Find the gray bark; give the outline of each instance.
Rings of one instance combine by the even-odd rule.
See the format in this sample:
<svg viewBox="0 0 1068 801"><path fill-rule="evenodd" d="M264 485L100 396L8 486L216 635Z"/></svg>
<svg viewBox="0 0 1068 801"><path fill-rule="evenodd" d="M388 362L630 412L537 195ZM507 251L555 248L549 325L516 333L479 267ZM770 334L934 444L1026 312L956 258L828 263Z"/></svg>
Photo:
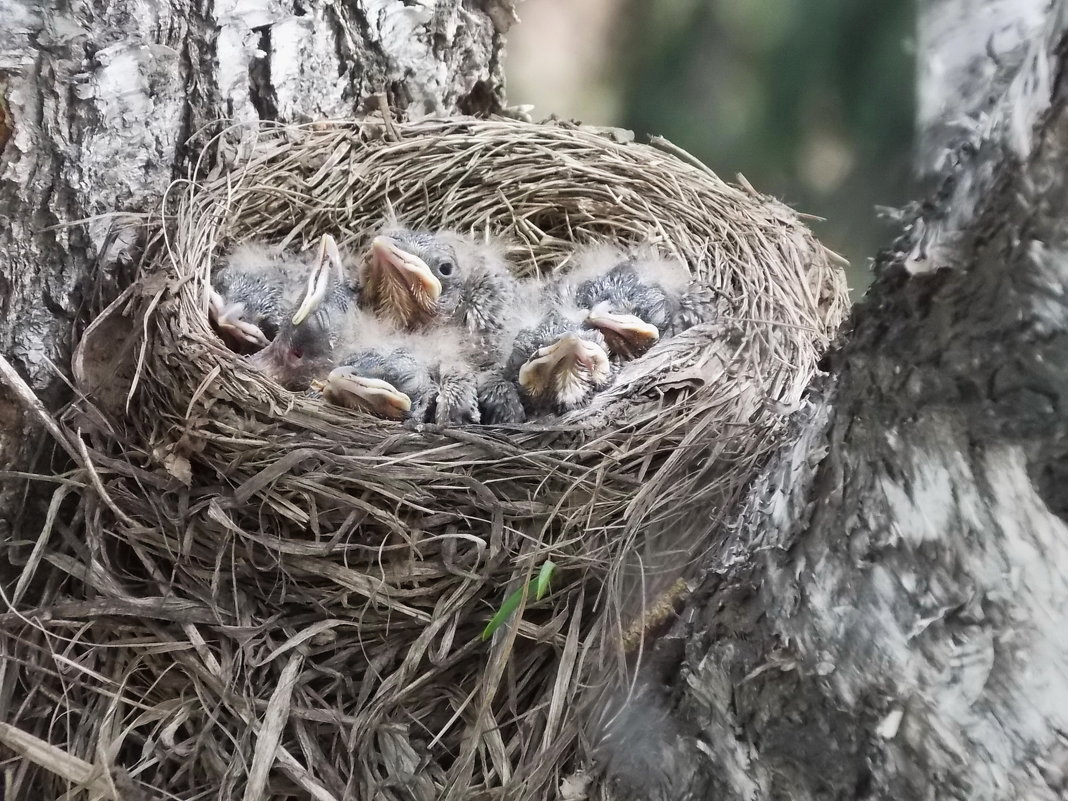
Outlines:
<svg viewBox="0 0 1068 801"><path fill-rule="evenodd" d="M879 257L875 282L803 409L795 414L793 439L751 489L722 552L710 556L707 578L658 650L666 671L647 677L646 693L670 715L639 746L611 755L610 764L626 764L616 783L644 797L740 799L1054 799L1068 796L1068 420L1068 249L1066 160L1068 156L1067 5L930 0L920 14L929 26L920 60L952 66L957 76L996 75L994 100L981 100L961 77L924 76L920 92L930 109L941 94L944 113L921 118L925 143L942 141L940 157L920 151L921 171L938 162L938 180L928 203L916 205L898 241ZM970 47L1008 30L1030 32L998 56L996 47ZM960 115L969 136L943 141L944 120ZM666 758L672 771L654 774L653 761Z"/></svg>
<svg viewBox="0 0 1068 801"><path fill-rule="evenodd" d="M710 556L707 578L650 657L642 696L620 720L625 734L605 749L602 767L622 795L732 799L1054 799L1068 794L1068 490L1068 421L1063 406L1068 393L1068 239L1060 219L1068 210L1065 3L930 0L922 4L920 45L921 71L921 172L933 178L932 197L912 210L899 240L879 258L877 279L820 383L794 417L792 439L752 488L721 551ZM40 13L29 1L6 9L0 40L0 76L12 126L0 159L0 248L1 348L50 404L63 398L50 363L66 364L69 335L93 270L116 276L137 243L109 241L105 212L151 208L186 163L185 138L216 118L295 120L350 112L378 90L412 111L487 108L500 99L499 47L511 14L505 4L439 2L435 9L383 2L319 6L252 1L213 7L117 0L104 15L88 3ZM0 468L25 467L34 454L16 406L0 393Z"/></svg>
<svg viewBox="0 0 1068 801"><path fill-rule="evenodd" d="M502 35L514 18L510 0L438 0L433 5L374 0L325 4L298 0L241 0L215 3L145 0L117 0L104 5L83 0L8 0L0 5L0 111L0 205L0 310L0 348L44 401L55 407L67 393L58 373L68 365L72 331L82 307L100 276L106 293L139 243L109 238L113 212L153 210L172 180L185 174L200 131L217 132L219 119L298 121L353 114L379 94L411 116L460 110L472 113L498 108L502 97ZM41 441L0 383L0 470L28 468ZM6 481L0 489L0 536L4 536L19 489Z"/></svg>
<svg viewBox="0 0 1068 801"><path fill-rule="evenodd" d="M1007 87L1019 73L1034 38L1040 35L1049 5L1048 0L929 0L918 4L917 27L917 170L923 176L939 178L945 169L944 159L952 156L962 142L975 139L987 116L1001 104Z"/></svg>

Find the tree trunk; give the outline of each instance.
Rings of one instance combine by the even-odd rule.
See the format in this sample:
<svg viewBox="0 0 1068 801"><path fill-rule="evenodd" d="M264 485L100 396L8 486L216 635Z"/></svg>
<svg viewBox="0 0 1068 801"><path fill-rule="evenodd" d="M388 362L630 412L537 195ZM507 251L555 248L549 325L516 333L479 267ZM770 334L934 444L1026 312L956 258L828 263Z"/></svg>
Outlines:
<svg viewBox="0 0 1068 801"><path fill-rule="evenodd" d="M1055 799L1068 793L1068 495L1068 303L1068 241L1061 218L1068 215L1065 1L929 0L921 4L920 171L934 183L931 199L912 210L899 240L878 259L877 280L820 382L794 417L794 436L751 489L723 551L710 557L707 579L652 656L643 700L618 719L625 734L605 747L605 768L622 794L661 798L774 799ZM501 101L498 53L511 13L505 0L439 0L435 8L397 3L310 5L255 2L232 6L117 0L103 13L87 3L41 12L29 1L8 9L0 39L2 182L0 189L3 317L0 346L49 403L64 393L51 364L65 365L70 333L93 269L113 275L137 243L108 241L107 211L150 209L187 163L182 142L216 118L294 120L349 113L378 91L412 111L492 109ZM25 467L34 454L29 425L0 393L0 468Z"/></svg>
<svg viewBox="0 0 1068 801"><path fill-rule="evenodd" d="M657 652L684 654L666 674L648 678L647 693L673 716L609 759L621 784L646 797L740 799L1056 799L1068 795L1068 464L1068 180L1068 86L1065 82L1067 4L930 0L921 4L920 172L937 179L930 201L913 209L901 236L877 261L876 281L795 421L793 440L753 486L723 551L712 556L705 583ZM670 772L653 771L666 758Z"/></svg>
<svg viewBox="0 0 1068 801"><path fill-rule="evenodd" d="M104 6L84 0L7 0L0 30L0 215L0 251L4 256L0 277L0 348L42 399L55 407L67 394L60 374L68 364L73 328L97 273L111 279L139 243L109 238L111 212L153 210L172 179L185 175L191 154L185 144L200 131L217 132L217 122L294 121L352 115L379 94L410 114L498 109L504 88L500 63L504 32L514 18L510 0L438 0L432 5L379 1L320 4L292 0L204 3L175 0L114 0ZM0 469L27 469L41 443L0 381ZM0 537L6 538L21 489L6 481L0 489Z"/></svg>

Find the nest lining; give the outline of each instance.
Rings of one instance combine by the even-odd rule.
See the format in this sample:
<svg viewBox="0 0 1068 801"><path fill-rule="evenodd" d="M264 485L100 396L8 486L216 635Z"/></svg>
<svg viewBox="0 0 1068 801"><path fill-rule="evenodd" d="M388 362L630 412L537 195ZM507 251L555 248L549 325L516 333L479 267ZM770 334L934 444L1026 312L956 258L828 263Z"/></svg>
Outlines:
<svg viewBox="0 0 1068 801"><path fill-rule="evenodd" d="M92 671L62 688L71 706L67 751L93 762L101 747L143 787L185 798L265 792L324 798L546 798L575 770L597 769L587 730L603 689L630 675L646 614L716 546L724 514L776 443L782 408L797 403L846 307L845 279L790 209L654 147L623 143L574 125L459 119L388 125L372 120L262 129L250 150L228 153L224 135L209 143L226 167L177 186L138 283L91 325L78 355L76 374L87 398L65 421L88 431L106 494L80 492L75 523L62 533L58 569L41 607L108 598L108 612L51 619L46 626L66 637L79 632L71 654ZM407 221L504 237L518 274L565 270L576 244L600 241L649 244L678 259L728 300L724 317L659 344L586 409L557 420L513 427L409 430L293 395L266 381L220 343L206 323L206 289L212 263L234 243L255 236L306 249L327 231L356 251L389 210ZM507 593L522 587L548 558L558 566L549 596L532 599L487 643L479 636ZM109 392L117 369L92 356L124 330L132 342L121 393ZM42 661L41 630L32 628L8 643L31 665Z"/></svg>

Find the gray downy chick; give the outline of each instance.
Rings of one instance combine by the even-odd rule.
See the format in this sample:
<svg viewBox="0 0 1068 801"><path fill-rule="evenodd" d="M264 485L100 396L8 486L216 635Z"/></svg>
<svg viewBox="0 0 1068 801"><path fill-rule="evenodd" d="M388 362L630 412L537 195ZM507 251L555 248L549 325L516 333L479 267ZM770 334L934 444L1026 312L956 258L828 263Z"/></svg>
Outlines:
<svg viewBox="0 0 1068 801"><path fill-rule="evenodd" d="M400 342L429 373L431 389L426 396L413 406L410 421L417 424L421 422L434 423L444 426L477 424L481 422L477 391L477 372L472 360L472 352L462 333L458 329L447 327L433 331L409 333Z"/></svg>
<svg viewBox="0 0 1068 801"><path fill-rule="evenodd" d="M367 308L403 330L418 331L442 325L453 325L472 336L471 349L485 351L490 360L499 346L507 315L514 301L517 284L498 248L452 231L430 232L391 227L372 239L370 254L361 267L360 282Z"/></svg>
<svg viewBox="0 0 1068 801"><path fill-rule="evenodd" d="M311 384L330 403L388 419L402 420L411 416L413 407L422 408L432 388L431 375L426 367L407 349L365 348L348 355L329 374L324 381Z"/></svg>
<svg viewBox="0 0 1068 801"><path fill-rule="evenodd" d="M441 425L463 425L479 423L481 418L478 402L475 370L463 356L460 338L447 332L423 333L402 333L379 327L376 334L362 336L358 348L344 357L339 365L331 371L320 390L329 402L392 419L404 419L414 424L431 422Z"/></svg>
<svg viewBox="0 0 1068 801"><path fill-rule="evenodd" d="M299 299L304 291L309 268L308 260L278 250L258 242L249 242L238 246L226 259L225 263L213 277L208 309L210 320L226 344L239 352L248 352L264 347L275 337L287 313Z"/></svg>
<svg viewBox="0 0 1068 801"><path fill-rule="evenodd" d="M488 425L511 425L524 422L526 418L526 411L524 407L517 382L510 379L503 364L485 369L478 374L476 390L478 406L482 423Z"/></svg>
<svg viewBox="0 0 1068 801"><path fill-rule="evenodd" d="M568 278L577 284L576 299L579 304L589 309L588 324L602 331L614 356L627 360L640 356L662 337L672 336L690 327L715 318L714 293L692 280L684 265L679 261L660 258L650 251L626 253L614 247L602 246L577 253L576 268Z"/></svg>
<svg viewBox="0 0 1068 801"><path fill-rule="evenodd" d="M512 322L516 333L510 338L510 354L504 368L504 375L516 386L523 405L530 415L561 414L587 405L595 393L609 386L614 379L615 368L610 360L605 338L598 330L584 327L585 310L575 305L566 286L558 282L534 282L528 283L520 297Z"/></svg>
<svg viewBox="0 0 1068 801"><path fill-rule="evenodd" d="M373 323L369 316L361 315L356 307L353 287L347 282L344 268L332 237L324 235L317 260L307 274L305 292L297 307L288 318L284 318L277 334L269 345L249 357L249 362L283 386L293 390L306 389L312 380L326 375L338 362L342 354L349 352L362 334L366 326Z"/></svg>
<svg viewBox="0 0 1068 801"><path fill-rule="evenodd" d="M659 327L663 336L674 336L696 325L714 321L718 316L719 294L706 283L693 278L685 264L676 259L667 259L646 250L634 254L629 261L644 289L635 308L635 313L644 319Z"/></svg>

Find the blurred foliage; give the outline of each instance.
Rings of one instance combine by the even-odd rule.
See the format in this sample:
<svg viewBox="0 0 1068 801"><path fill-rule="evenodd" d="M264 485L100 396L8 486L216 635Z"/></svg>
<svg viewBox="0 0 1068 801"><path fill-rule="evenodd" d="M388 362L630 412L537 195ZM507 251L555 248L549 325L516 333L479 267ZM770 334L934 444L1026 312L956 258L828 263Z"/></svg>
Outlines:
<svg viewBox="0 0 1068 801"><path fill-rule="evenodd" d="M661 134L694 154L730 181L738 172L763 191L779 196L796 208L828 219L813 225L825 243L851 261L851 285L860 289L868 283L870 257L889 240L891 229L876 218L876 205L900 206L915 189L909 160L913 135L914 66L910 46L915 10L908 0L865 2L854 0L623 0L608 69L621 83L620 124L640 134Z"/></svg>

